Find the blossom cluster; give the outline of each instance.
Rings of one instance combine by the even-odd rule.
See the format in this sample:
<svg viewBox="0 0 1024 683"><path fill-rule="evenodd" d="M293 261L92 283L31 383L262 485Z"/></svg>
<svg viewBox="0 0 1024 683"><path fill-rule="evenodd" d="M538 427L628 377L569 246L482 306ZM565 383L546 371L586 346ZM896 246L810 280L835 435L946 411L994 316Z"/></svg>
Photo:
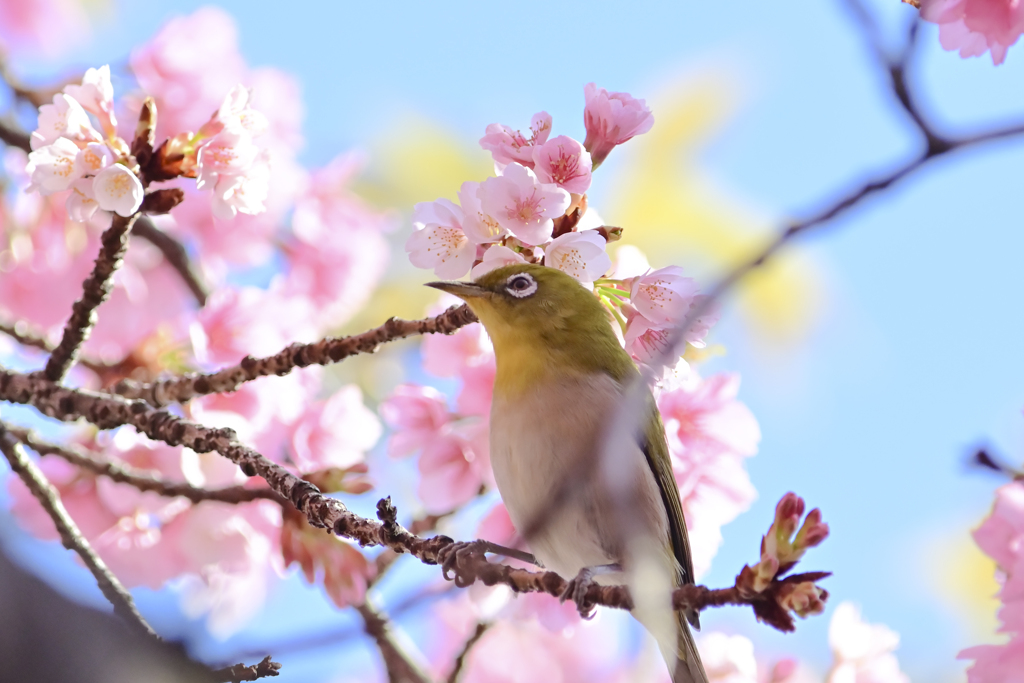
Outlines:
<svg viewBox="0 0 1024 683"><path fill-rule="evenodd" d="M990 514L973 534L976 542L983 552L994 560L997 566L997 576L1001 585L999 596L1002 603L998 615L1001 625L999 630L1009 636L1005 643L998 645L978 645L960 652L959 658L975 660L968 670L968 683L1008 683L1019 679L1024 667L1024 482L1016 480L999 488Z"/></svg>
<svg viewBox="0 0 1024 683"><path fill-rule="evenodd" d="M315 341L346 322L366 304L387 262L388 216L367 206L349 187L361 160L350 153L309 172L293 162L301 142L297 87L292 77L272 69L250 69L239 54L233 19L220 9L206 8L169 22L131 57L139 88L115 103L108 68L89 69L81 84L68 85L42 109L30 156L13 147L4 150L3 168L13 188L31 185L40 192L0 193L0 316L6 322L22 321L51 341L56 339L100 248L100 233L111 220L108 210L125 216L142 209L146 182L184 190L185 201L151 220L157 228L183 241L210 293L201 304L158 248L134 237L82 355L110 369L75 369L68 381L99 390L126 376L147 382L165 372L208 371L278 351L296 341ZM163 497L73 467L50 454L40 461L84 534L125 585L158 588L173 580L182 587L183 606L190 614L207 614L211 629L222 636L239 628L262 607L264 596L288 565L295 564L339 606L360 602L373 569L359 549L285 514L269 500L236 504ZM234 393L198 397L180 408L186 417L211 425L233 427L242 441L328 491L350 496L368 490L366 454L380 438L381 424L356 385L340 386L317 366L282 377L248 383ZM69 440L93 456L172 482L210 488L266 485L246 478L224 458L154 443L123 428L110 436L81 431ZM55 528L17 478L7 478L17 521L42 538L55 538ZM132 155L136 121L146 112L146 97L155 102L157 144L148 161ZM271 267L275 273L264 286L237 286L228 279L237 265ZM126 178L130 192L107 205L105 174ZM93 209L75 193L97 197Z"/></svg>
<svg viewBox="0 0 1024 683"><path fill-rule="evenodd" d="M1016 42L1024 31L1024 5L1016 0L920 0L919 4L921 17L925 20L939 25L939 37L942 47L947 50L958 50L962 58L978 56L990 51L993 64L1000 65L1005 59L1008 48Z"/></svg>

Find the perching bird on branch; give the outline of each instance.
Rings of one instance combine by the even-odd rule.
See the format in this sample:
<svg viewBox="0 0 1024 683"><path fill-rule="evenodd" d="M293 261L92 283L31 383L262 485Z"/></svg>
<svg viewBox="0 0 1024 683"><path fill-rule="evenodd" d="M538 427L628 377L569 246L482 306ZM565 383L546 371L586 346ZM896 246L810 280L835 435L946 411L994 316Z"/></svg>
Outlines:
<svg viewBox="0 0 1024 683"><path fill-rule="evenodd" d="M636 606L633 613L655 636L676 683L707 683L707 679L686 620L699 627L698 613L670 612L670 589L694 580L688 537L661 417L648 390L645 427L623 452L614 453L615 463L600 463L601 441L613 411L623 408L625 387L640 377L636 366L614 335L607 313L594 294L564 272L540 265L518 264L493 270L472 282L435 282L428 285L462 298L482 322L493 343L497 362L490 427L490 451L495 480L511 519L543 566L573 579L563 598L572 598L585 612L584 595L591 580L604 584L630 583Z"/></svg>

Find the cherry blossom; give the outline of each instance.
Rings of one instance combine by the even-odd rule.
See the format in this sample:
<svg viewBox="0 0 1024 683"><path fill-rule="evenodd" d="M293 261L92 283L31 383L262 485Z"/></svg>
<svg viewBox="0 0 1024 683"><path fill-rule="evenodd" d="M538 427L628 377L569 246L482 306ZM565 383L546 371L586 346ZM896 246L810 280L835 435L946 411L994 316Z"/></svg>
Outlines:
<svg viewBox="0 0 1024 683"><path fill-rule="evenodd" d="M568 232L556 238L544 247L545 257L544 265L561 270L572 276L588 287L611 268L611 261L605 250L605 239L595 231L590 230L582 232Z"/></svg>
<svg viewBox="0 0 1024 683"><path fill-rule="evenodd" d="M591 171L592 164L590 155L578 141L566 136L558 136L534 148L533 155L534 169L541 183L553 183L571 193L582 194L588 190L592 182Z"/></svg>
<svg viewBox="0 0 1024 683"><path fill-rule="evenodd" d="M488 442L488 430L485 422L458 425L454 428L443 433L424 445L418 464L420 479L417 491L426 511L432 514L442 514L460 507L477 495L481 487L489 485L491 478Z"/></svg>
<svg viewBox="0 0 1024 683"><path fill-rule="evenodd" d="M100 171L95 177L92 188L95 200L101 209L114 212L125 217L130 216L136 212L141 205L144 195L144 188L136 175L122 164L113 164Z"/></svg>
<svg viewBox="0 0 1024 683"><path fill-rule="evenodd" d="M465 369L494 361L493 346L481 323L474 323L461 328L451 335L429 335L424 337L422 344L423 366L426 371L438 377L453 377L462 373ZM430 314L436 315L439 311Z"/></svg>
<svg viewBox="0 0 1024 683"><path fill-rule="evenodd" d="M626 93L614 92L610 93L602 88L597 88L593 82L585 85L585 98L584 121L587 133L583 146L590 152L594 168L598 166L607 156L614 147L626 142L635 136L649 131L654 123L653 115L644 100L637 99Z"/></svg>
<svg viewBox="0 0 1024 683"><path fill-rule="evenodd" d="M93 178L76 180L72 185L67 199L66 210L69 218L73 221L82 222L89 221L99 209L99 205L95 198L93 190Z"/></svg>
<svg viewBox="0 0 1024 683"><path fill-rule="evenodd" d="M486 213L482 210L479 195L480 183L468 181L461 186L458 195L463 213L462 227L468 238L475 244L487 244L497 241L509 232L498 223L497 219Z"/></svg>
<svg viewBox="0 0 1024 683"><path fill-rule="evenodd" d="M33 59L39 59L40 53L50 58L65 53L71 48L80 46L90 34L89 16L86 10L87 4L78 0L34 0L27 2L20 0L6 0L0 3L0 42L4 47L5 52L9 50L29 56Z"/></svg>
<svg viewBox="0 0 1024 683"><path fill-rule="evenodd" d="M36 150L52 144L62 137L78 142L101 141L101 136L93 127L85 110L73 97L63 93L58 93L53 96L52 104L40 106L37 129L31 134L31 149Z"/></svg>
<svg viewBox="0 0 1024 683"><path fill-rule="evenodd" d="M76 166L75 162L79 152L78 146L68 138L59 137L51 144L35 148L29 155L28 160L27 172L33 181L26 191L37 191L43 194L49 194L67 189L79 177L75 174Z"/></svg>
<svg viewBox="0 0 1024 683"><path fill-rule="evenodd" d="M471 277L475 279L479 278L491 271L504 266L519 263L526 263L526 259L519 253L503 245L491 245L484 253L480 263L472 268Z"/></svg>
<svg viewBox="0 0 1024 683"><path fill-rule="evenodd" d="M457 279L470 271L475 253L475 246L468 238L462 228L464 216L461 208L448 200L440 199L433 202L418 203L414 208L413 224L415 229L406 242L406 250L412 263L418 267L433 269L437 276L446 279Z"/></svg>
<svg viewBox="0 0 1024 683"><path fill-rule="evenodd" d="M404 457L422 449L448 430L448 425L451 419L443 396L434 388L419 385L405 384L397 387L390 397L380 404L380 412L385 421L395 432L388 438L388 453L393 457Z"/></svg>
<svg viewBox="0 0 1024 683"><path fill-rule="evenodd" d="M534 171L518 163L509 163L502 175L487 179L481 185L478 193L482 210L488 215L493 216L500 226L524 242L533 246L542 244L551 238L554 219L562 216L571 203L569 193L554 185L540 183Z"/></svg>
<svg viewBox="0 0 1024 683"><path fill-rule="evenodd" d="M222 220L231 220L239 213L253 215L266 212L266 200L269 194L270 176L270 162L269 157L265 151L256 157L255 161L241 174L218 174L216 184L213 189L213 199L212 204L214 216Z"/></svg>
<svg viewBox="0 0 1024 683"><path fill-rule="evenodd" d="M883 625L868 624L861 617L859 608L850 602L844 602L835 607L829 629L829 642L834 654L835 662L827 678L827 683L909 683L909 678L900 671L898 661L893 653L899 645L899 635Z"/></svg>
<svg viewBox="0 0 1024 683"><path fill-rule="evenodd" d="M97 116L105 134L109 137L116 135L117 123L114 111L113 90L110 78L110 69L108 64L98 68L89 68L84 75L80 85L71 84L64 87L63 92L75 100L87 111Z"/></svg>
<svg viewBox="0 0 1024 683"><path fill-rule="evenodd" d="M652 325L672 325L680 323L690 309L694 297L700 289L694 279L683 276L683 269L674 265L647 273L642 276L633 278L630 291L630 302Z"/></svg>
<svg viewBox="0 0 1024 683"><path fill-rule="evenodd" d="M1008 48L1016 42L1024 31L1024 6L1015 0L920 0L920 12L922 19L939 25L939 36L942 47L947 50L958 50L963 58L979 56L990 50L993 64L998 65L1004 62Z"/></svg>
<svg viewBox="0 0 1024 683"><path fill-rule="evenodd" d="M532 117L530 128L531 135L528 139L519 131L497 123L488 125L485 136L480 139L480 146L492 153L496 166L502 168L512 163L518 163L532 168L534 162L533 154L536 147L544 144L551 132L552 118L547 112L539 112Z"/></svg>
<svg viewBox="0 0 1024 683"><path fill-rule="evenodd" d="M300 472L308 472L331 467L346 468L363 461L365 454L379 439L382 429L377 417L364 405L361 391L356 385L348 385L338 390L328 399L308 407L294 427L291 439L291 459Z"/></svg>
<svg viewBox="0 0 1024 683"><path fill-rule="evenodd" d="M255 161L259 153L259 149L252 140L252 136L245 129L231 127L223 130L199 148L197 155L197 170L196 187L201 190L217 184L218 178L222 175L238 176L246 172Z"/></svg>
<svg viewBox="0 0 1024 683"><path fill-rule="evenodd" d="M93 176L116 161L116 157L109 147L103 143L89 143L78 152L74 164L74 175L78 177Z"/></svg>
<svg viewBox="0 0 1024 683"><path fill-rule="evenodd" d="M712 632L700 636L697 643L699 653L710 683L758 683L757 668L753 643L746 637L739 635L732 636L719 632Z"/></svg>

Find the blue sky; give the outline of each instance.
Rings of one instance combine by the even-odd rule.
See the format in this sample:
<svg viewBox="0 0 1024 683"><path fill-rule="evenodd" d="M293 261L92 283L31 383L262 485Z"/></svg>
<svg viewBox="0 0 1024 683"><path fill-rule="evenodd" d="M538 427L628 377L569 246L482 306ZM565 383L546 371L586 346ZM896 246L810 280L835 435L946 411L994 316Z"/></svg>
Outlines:
<svg viewBox="0 0 1024 683"><path fill-rule="evenodd" d="M1024 288L1024 234L1019 204L1024 139L956 153L933 164L883 196L866 202L798 245L824 274L822 313L808 336L787 349L767 351L736 317L727 315L716 338L731 351L713 367L743 373L742 397L758 417L764 434L761 451L748 465L760 498L751 511L724 529L725 543L706 582L725 585L752 556L777 498L791 489L822 508L834 534L807 562L837 574L826 583L834 599L858 601L870 620L884 622L902 634L901 661L914 680L957 680L954 652L981 637L934 587L935 564L951 560L936 552L944 538L962 535L985 514L998 479L968 471L963 463L970 446L984 439L1017 463L1024 459L1024 329L1019 298ZM737 204L775 224L813 211L867 176L896 165L919 150L920 140L891 95L842 2L737 2L611 3L313 3L221 2L239 21L242 50L250 64L275 66L294 73L303 85L306 112L304 161L314 164L387 135L389 127L413 114L436 121L471 143L489 122L524 122L539 109L581 128L582 86L589 81L644 97L683 74L719 73L739 95L740 107L700 157L705 172ZM1024 116L1024 46L1011 48L1006 64L995 69L988 58L965 60L938 48L935 27L924 29L911 84L940 130L968 132ZM96 26L93 42L55 65L15 64L32 73L123 61L128 49L153 33L166 17L191 11L202 3L120 3ZM746 633L767 653L797 653L824 668L828 661L826 617L801 623L796 635L782 636L755 625L749 612L727 609L704 617L705 627ZM871 3L889 45L898 46L910 7L890 0ZM283 605L309 592L290 584L271 606L276 632L245 635L263 643L297 628ZM326 610L313 619L332 629L345 620Z"/></svg>

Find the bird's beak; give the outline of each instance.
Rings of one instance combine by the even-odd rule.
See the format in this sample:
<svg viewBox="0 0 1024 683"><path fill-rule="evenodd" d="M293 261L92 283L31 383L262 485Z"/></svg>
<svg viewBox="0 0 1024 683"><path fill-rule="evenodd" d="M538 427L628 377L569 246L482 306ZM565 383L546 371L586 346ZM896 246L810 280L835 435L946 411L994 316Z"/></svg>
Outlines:
<svg viewBox="0 0 1024 683"><path fill-rule="evenodd" d="M426 282L426 286L434 288L448 293L467 301L471 299L476 299L487 295L491 292L485 288L479 285L469 282L447 281Z"/></svg>

